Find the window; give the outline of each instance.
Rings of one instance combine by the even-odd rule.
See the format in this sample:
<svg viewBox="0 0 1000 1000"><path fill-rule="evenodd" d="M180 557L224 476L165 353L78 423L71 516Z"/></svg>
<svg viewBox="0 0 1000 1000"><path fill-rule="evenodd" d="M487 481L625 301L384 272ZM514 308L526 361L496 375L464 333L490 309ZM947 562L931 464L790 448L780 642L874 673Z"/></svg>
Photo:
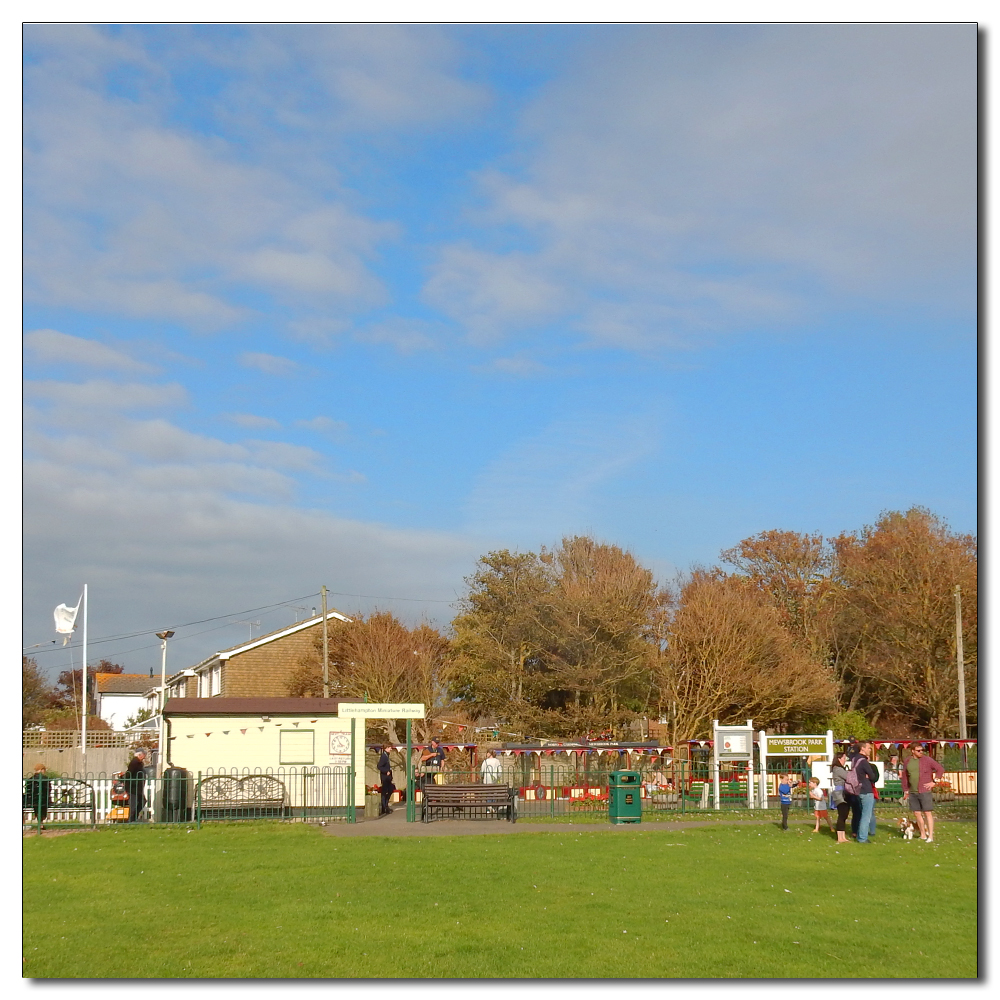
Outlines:
<svg viewBox="0 0 1000 1000"><path fill-rule="evenodd" d="M198 675L198 697L212 697L221 695L221 664L217 664Z"/></svg>
<svg viewBox="0 0 1000 1000"><path fill-rule="evenodd" d="M280 730L280 740L279 763L283 765L308 764L314 764L314 730Z"/></svg>

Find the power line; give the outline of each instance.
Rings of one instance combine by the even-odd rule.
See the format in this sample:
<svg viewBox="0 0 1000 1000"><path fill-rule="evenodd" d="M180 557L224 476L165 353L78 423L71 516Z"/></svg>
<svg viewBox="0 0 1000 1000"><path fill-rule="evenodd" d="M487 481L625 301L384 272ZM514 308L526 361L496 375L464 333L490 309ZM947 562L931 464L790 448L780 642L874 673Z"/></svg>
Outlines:
<svg viewBox="0 0 1000 1000"><path fill-rule="evenodd" d="M317 591L309 594L273 604L186 623L168 626L175 630L226 618L268 610L289 605L294 601L317 597ZM451 605L455 602L438 599L406 598L327 591L336 596L354 597L375 600L400 601L422 603L438 603ZM155 634L156 628L119 634L88 640L88 645L94 645L134 638L145 635ZM61 646L54 646L48 649L38 649L36 655L65 648ZM33 646L22 647L23 653L49 643L38 643ZM67 648L78 648L82 643L70 643ZM124 652L136 651L140 649L151 648L153 644ZM125 655L122 651L114 655ZM58 640L50 640L53 644ZM193 635L205 634L201 632Z"/></svg>
<svg viewBox="0 0 1000 1000"><path fill-rule="evenodd" d="M316 592L273 604L222 615L186 623L168 626L174 630L245 614L281 607L289 604L294 601L316 596ZM144 630L128 633L124 633L88 640L88 645L123 640L156 633L157 628ZM70 648L77 648L81 643L69 643ZM35 648L30 646L23 649ZM55 647L60 649L65 647Z"/></svg>

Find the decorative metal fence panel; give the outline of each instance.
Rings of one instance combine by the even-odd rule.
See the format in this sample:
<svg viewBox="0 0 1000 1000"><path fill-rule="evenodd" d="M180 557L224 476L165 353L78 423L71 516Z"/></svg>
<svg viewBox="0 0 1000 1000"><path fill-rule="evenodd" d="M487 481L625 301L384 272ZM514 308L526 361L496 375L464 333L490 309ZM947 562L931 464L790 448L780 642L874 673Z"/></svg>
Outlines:
<svg viewBox="0 0 1000 1000"><path fill-rule="evenodd" d="M38 807L38 794L27 778L23 784L23 824L54 826L111 825L121 822L188 823L265 819L314 822L355 822L354 769L304 766L275 770L211 771L196 774L171 768L164 775L134 782L104 773L46 778L43 807Z"/></svg>

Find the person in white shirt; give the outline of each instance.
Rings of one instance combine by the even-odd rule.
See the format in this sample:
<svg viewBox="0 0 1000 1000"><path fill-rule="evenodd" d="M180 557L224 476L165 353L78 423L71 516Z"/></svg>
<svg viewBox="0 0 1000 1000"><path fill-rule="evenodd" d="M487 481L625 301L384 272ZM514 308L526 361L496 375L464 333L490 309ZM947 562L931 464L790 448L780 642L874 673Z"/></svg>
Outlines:
<svg viewBox="0 0 1000 1000"><path fill-rule="evenodd" d="M484 784L491 784L498 783L500 779L502 770L501 763L497 757L495 751L490 750L480 766L482 778Z"/></svg>

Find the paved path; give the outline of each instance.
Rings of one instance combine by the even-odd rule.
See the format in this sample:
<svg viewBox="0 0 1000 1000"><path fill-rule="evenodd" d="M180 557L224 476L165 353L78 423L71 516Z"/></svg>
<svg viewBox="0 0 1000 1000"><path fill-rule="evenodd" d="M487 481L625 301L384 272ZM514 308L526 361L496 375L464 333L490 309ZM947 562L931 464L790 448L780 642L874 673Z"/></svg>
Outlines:
<svg viewBox="0 0 1000 1000"><path fill-rule="evenodd" d="M391 815L379 818L368 818L355 824L336 822L322 828L326 834L337 837L380 836L400 837L405 836L455 836L532 833L605 832L632 830L673 832L677 830L724 825L780 825L780 817L776 820L757 820L659 821L640 824L581 823L577 824L534 822L520 822L513 824L506 821L465 820L439 820L429 823L406 823L405 806L395 809ZM804 823L802 828L811 827L811 823Z"/></svg>

